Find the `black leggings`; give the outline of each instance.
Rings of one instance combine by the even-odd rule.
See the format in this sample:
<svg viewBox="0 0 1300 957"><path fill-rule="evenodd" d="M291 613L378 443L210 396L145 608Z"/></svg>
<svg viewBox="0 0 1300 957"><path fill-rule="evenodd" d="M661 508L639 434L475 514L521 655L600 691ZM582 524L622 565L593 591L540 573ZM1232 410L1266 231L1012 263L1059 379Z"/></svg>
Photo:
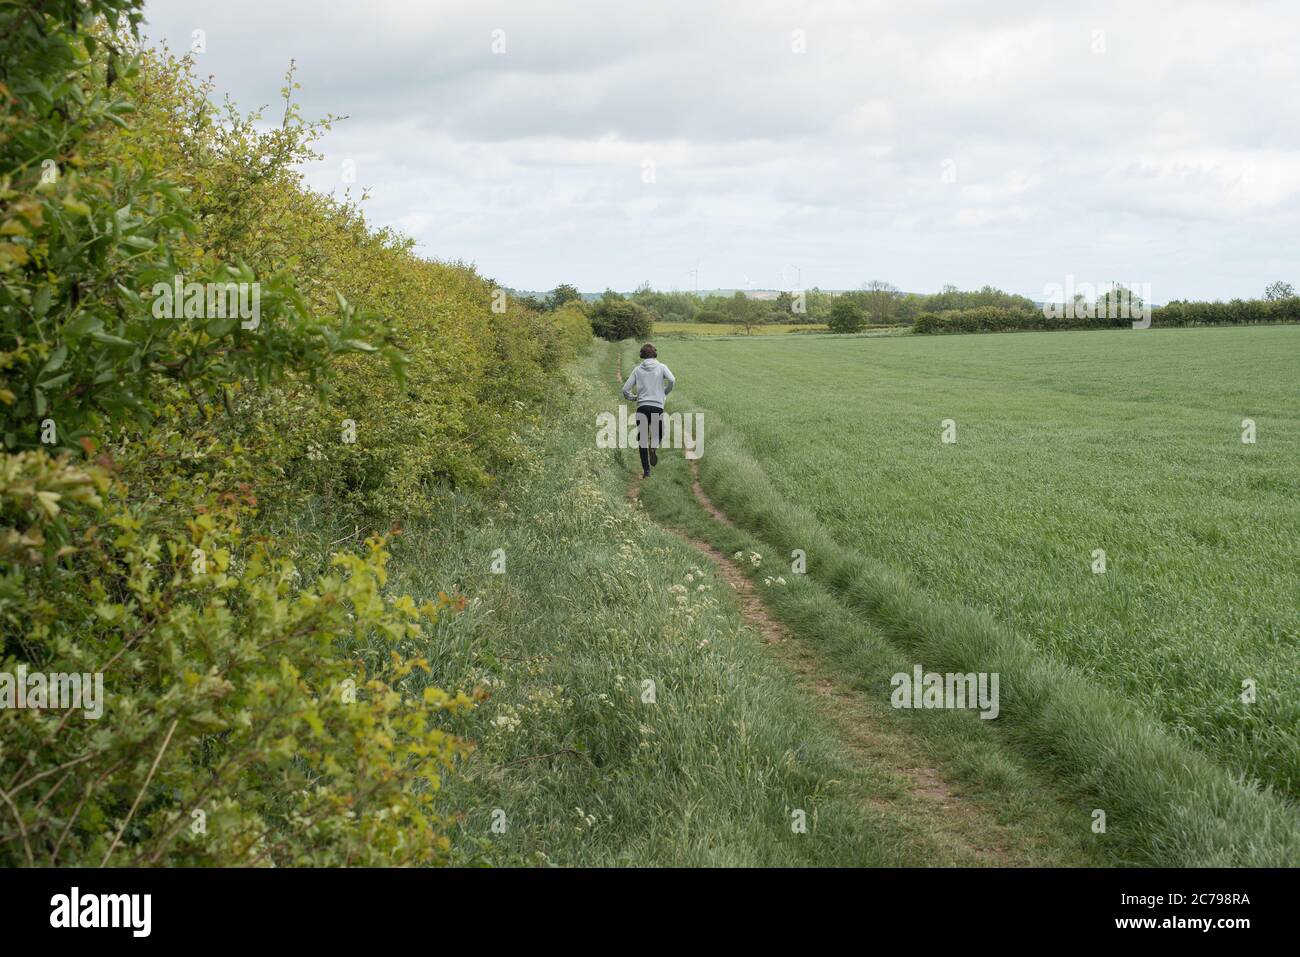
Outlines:
<svg viewBox="0 0 1300 957"><path fill-rule="evenodd" d="M638 448L643 471L649 471L651 467L649 455L651 447L658 449L662 437L663 421L663 409L652 406L638 406L636 413L636 419L638 427Z"/></svg>

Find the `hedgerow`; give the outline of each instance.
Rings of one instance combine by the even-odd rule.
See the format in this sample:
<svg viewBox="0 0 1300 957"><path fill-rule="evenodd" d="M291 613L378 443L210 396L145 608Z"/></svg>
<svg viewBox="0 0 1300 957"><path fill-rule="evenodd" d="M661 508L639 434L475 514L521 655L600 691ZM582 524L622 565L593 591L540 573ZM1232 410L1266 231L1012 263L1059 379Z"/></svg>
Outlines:
<svg viewBox="0 0 1300 957"><path fill-rule="evenodd" d="M439 785L470 749L464 717L478 695L434 688L421 655L430 629L464 605L460 597L421 601L387 592L388 535L377 533L320 565L300 558L300 542L271 532L269 519L309 500L371 518L369 527L433 501L450 482L485 488L529 458L514 432L545 388L544 368L578 347L575 329L512 304L503 314L492 311L494 285L465 267L419 260L404 237L368 226L356 205L308 192L295 169L325 126L300 120L287 82L283 123L263 134L252 117L214 110L184 60L138 48L139 0L61 0L6 5L0 16L0 583L0 865L386 864L442 861L449 850ZM19 708L13 692L23 674L103 676L102 713L36 698ZM216 309L200 296L193 311L169 300L177 282L257 289L261 308L255 320Z"/></svg>
<svg viewBox="0 0 1300 957"><path fill-rule="evenodd" d="M1170 326L1231 325L1290 322L1300 322L1300 297L1290 297L1273 300L1249 300L1235 299L1225 302L1174 301L1153 310L1153 325Z"/></svg>
<svg viewBox="0 0 1300 957"><path fill-rule="evenodd" d="M577 356L587 354L591 348L593 335L592 326L585 307L579 302L570 302L549 314L565 353Z"/></svg>
<svg viewBox="0 0 1300 957"><path fill-rule="evenodd" d="M913 331L918 334L931 334L1042 330L1074 330L1112 328L1132 328L1133 322L1143 319L1136 309L1120 314L1119 309L1080 309L1075 315L1048 317L1040 310L987 306L920 314L914 320ZM1210 325L1228 325L1300 322L1300 297L1275 300L1233 300L1229 302L1201 302L1175 301L1151 309L1150 324L1152 328Z"/></svg>
<svg viewBox="0 0 1300 957"><path fill-rule="evenodd" d="M206 247L262 272L291 268L306 301L314 309L331 308L338 293L359 309L383 313L389 342L400 346L404 386L393 389L385 366L358 355L339 362L321 414L304 417L304 404L316 405L317 397L290 387L260 401L256 415L274 422L288 445L282 458L292 489L308 489L335 508L378 519L400 517L425 507L425 497L450 484L484 489L529 460L531 452L513 439L515 430L531 421L555 369L581 347L559 327L564 319L530 310L464 265L429 262L413 255L413 241L388 229L370 229L355 200L325 197L305 190L298 167L319 157L314 145L335 120L304 121L295 103L292 68L285 80L280 120L268 130L261 110L241 115L233 106L213 107L210 85L194 79L190 57L176 58L163 51L145 51L139 72L129 80L152 156L159 157L166 175L189 191ZM140 151L136 138L116 137L111 149Z"/></svg>

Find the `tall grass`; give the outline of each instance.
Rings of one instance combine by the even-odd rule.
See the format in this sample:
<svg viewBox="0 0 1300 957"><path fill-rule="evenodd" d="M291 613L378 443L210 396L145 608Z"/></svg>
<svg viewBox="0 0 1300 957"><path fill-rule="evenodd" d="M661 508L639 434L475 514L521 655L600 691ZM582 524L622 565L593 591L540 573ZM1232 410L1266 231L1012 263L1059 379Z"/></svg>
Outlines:
<svg viewBox="0 0 1300 957"><path fill-rule="evenodd" d="M1300 797L1300 573L1295 546L1300 527L1300 405L1300 331L1293 327L1249 328L872 341L688 342L663 354L690 393L734 426L779 493L809 509L838 542L883 561L925 592L987 611L1041 648L1115 690L1161 720L1168 730L1239 773ZM1242 443L1242 421L1256 422L1257 443ZM954 422L957 444L940 442L943 421ZM1093 574L1094 551L1105 551L1105 574ZM1258 700L1242 702L1244 681L1254 682ZM752 381L772 384L757 396L745 390Z"/></svg>
<svg viewBox="0 0 1300 957"><path fill-rule="evenodd" d="M805 469L804 489L824 458L840 463L835 445L819 445L808 431L783 432L780 407L753 395L738 398L729 388L738 376L763 379L763 366L784 359L784 381L804 394L832 381L843 395L846 383L824 351L760 355L731 346L729 354L711 353L706 377L699 357L680 351L662 358L674 366L682 385L675 408L697 408L686 396L708 394L739 418L745 407L771 410L765 420L747 420L744 438L719 415L710 414L701 475L710 495L769 548L785 555L795 548L806 550L810 575L928 670L999 672L1002 677L1002 712L991 730L1084 801L1106 812L1108 838L1123 857L1134 862L1186 866L1229 864L1293 864L1300 859L1300 834L1295 807L1271 789L1244 780L1169 731L1145 709L1022 634L987 608L953 599L957 590L919 583L897 554L870 554L848 542L867 538L867 530L834 523L841 515L828 502L819 512L800 504L791 484L777 485L753 457L745 441L755 434L767 458ZM862 495L863 474L837 475L840 503ZM853 409L849 424L841 417L840 445L865 460L869 451L844 440L866 416ZM802 381L788 367L801 361L827 364ZM888 696L878 677L866 693ZM801 420L827 412L802 405ZM1017 487L1013 473L1005 484L1012 495ZM879 427L898 429L897 417ZM794 349L822 348L802 341ZM904 373L896 366L888 371L897 379ZM910 372L924 381L923 369Z"/></svg>
<svg viewBox="0 0 1300 957"><path fill-rule="evenodd" d="M440 624L435 640L421 650L433 670L428 681L450 690L483 687L491 696L455 729L478 744L463 772L445 782L447 806L466 809L451 841L455 862L503 865L770 866L871 866L970 863L923 825L888 769L855 759L742 620L723 583L697 551L627 504L625 478L637 452L597 450L595 414L611 408L611 399L592 379L609 373L606 347L597 345L596 355L570 384L570 399L546 410L547 430L527 437L544 449L544 463L495 507L466 496L434 515L408 521L396 543L388 587L421 600L442 590L467 597L466 610ZM794 811L807 812L808 833L792 830ZM505 556L504 575L491 572L497 549ZM654 682L654 703L646 703L647 680ZM1061 862L1065 852L1038 858Z"/></svg>

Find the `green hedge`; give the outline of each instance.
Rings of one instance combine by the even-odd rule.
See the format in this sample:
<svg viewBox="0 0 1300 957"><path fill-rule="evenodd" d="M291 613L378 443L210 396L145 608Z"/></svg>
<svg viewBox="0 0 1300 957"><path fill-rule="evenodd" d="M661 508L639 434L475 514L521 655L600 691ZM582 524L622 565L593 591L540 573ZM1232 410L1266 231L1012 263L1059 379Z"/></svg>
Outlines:
<svg viewBox="0 0 1300 957"><path fill-rule="evenodd" d="M441 784L471 747L462 717L477 698L430 685L429 631L465 606L460 595L419 601L388 588L387 547L389 519L428 511L449 485L487 489L537 460L519 434L550 387L547 372L590 339L584 316L544 316L500 295L496 284L465 266L419 259L408 238L369 226L355 204L306 191L297 172L327 125L303 122L288 93L278 122L216 110L186 61L139 47L140 0L21 1L0 7L0 667L0 865L390 865L445 861L449 845ZM177 277L184 282L245 283L261 292L259 322L160 307ZM84 708L14 696L18 681L51 674L103 683ZM313 523L344 524L355 532L325 548Z"/></svg>
<svg viewBox="0 0 1300 957"><path fill-rule="evenodd" d="M1132 328L1133 319L1101 315L1048 318L1041 310L1011 309L996 307L979 307L971 309L924 313L916 317L913 328L916 334L938 334L1041 330L1048 331L1116 328ZM1193 302L1177 301L1151 309L1152 328L1209 325L1228 325L1300 322L1300 297L1280 300L1232 300L1228 302Z"/></svg>

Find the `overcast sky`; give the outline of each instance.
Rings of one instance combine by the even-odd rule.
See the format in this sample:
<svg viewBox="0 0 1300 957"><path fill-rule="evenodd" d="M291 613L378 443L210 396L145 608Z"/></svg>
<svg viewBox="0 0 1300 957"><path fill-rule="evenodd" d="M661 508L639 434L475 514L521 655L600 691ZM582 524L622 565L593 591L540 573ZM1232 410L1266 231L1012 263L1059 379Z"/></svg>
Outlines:
<svg viewBox="0 0 1300 957"><path fill-rule="evenodd" d="M275 103L287 61L297 59L306 113L348 115L325 142L326 160L307 172L315 189L342 191L347 160L370 193L368 216L414 235L427 257L469 261L504 285L533 290L571 281L584 290L693 287L708 288L850 288L880 278L910 292L991 284L1039 299L1050 282L1150 282L1153 300L1258 296L1272 279L1300 284L1300 4L1293 2L1026 2L835 2L617 2L322 0L155 0L146 6L149 36L184 51L198 29L207 42L198 67L246 108Z"/></svg>

